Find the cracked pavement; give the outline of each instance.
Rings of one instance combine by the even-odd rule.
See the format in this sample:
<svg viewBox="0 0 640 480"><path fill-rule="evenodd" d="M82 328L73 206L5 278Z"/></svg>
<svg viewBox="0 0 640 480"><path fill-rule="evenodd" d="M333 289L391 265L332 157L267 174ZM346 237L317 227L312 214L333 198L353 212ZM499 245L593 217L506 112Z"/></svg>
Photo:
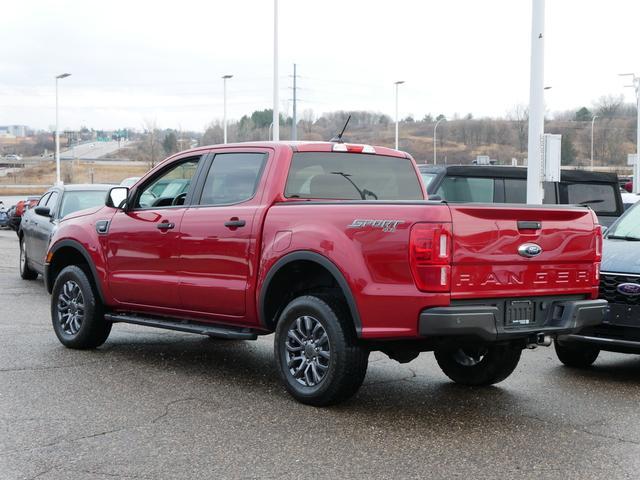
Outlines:
<svg viewBox="0 0 640 480"><path fill-rule="evenodd" d="M106 344L96 351L72 351L60 346L50 326L49 301L41 279L31 282L20 280L17 270L18 246L15 233L0 230L0 479L79 479L344 478L534 478L538 479L637 478L640 465L640 356L603 353L591 370L575 371L561 366L551 348L523 352L523 360L512 377L497 386L478 390L454 385L440 372L432 354L425 354L403 366L378 353L372 354L365 384L353 401L323 410L295 403L284 391L275 375L271 336L253 342L212 340L198 336L117 324Z"/></svg>

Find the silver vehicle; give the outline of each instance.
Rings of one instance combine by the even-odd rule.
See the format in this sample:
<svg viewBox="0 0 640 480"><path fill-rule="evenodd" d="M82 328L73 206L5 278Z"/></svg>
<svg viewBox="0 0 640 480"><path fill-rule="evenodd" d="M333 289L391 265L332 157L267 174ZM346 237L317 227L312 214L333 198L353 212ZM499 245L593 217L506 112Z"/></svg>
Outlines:
<svg viewBox="0 0 640 480"><path fill-rule="evenodd" d="M59 223L65 216L81 210L103 206L108 192L112 185L89 184L90 185L68 185L52 187L42 196L35 207L26 211L22 218L18 232L20 244L20 273L22 278L29 280L34 279L43 272L45 257L48 248L49 242Z"/></svg>

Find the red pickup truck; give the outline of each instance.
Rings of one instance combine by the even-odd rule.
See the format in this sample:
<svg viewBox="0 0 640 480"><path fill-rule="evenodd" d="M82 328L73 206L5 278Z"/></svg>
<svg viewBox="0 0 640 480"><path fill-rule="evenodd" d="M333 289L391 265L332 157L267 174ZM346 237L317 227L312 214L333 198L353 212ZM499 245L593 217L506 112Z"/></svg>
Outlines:
<svg viewBox="0 0 640 480"><path fill-rule="evenodd" d="M285 387L299 402L323 406L346 399L357 391L365 377L369 352L379 349L400 362L412 361L420 352L434 351L441 369L454 381L468 385L489 385L503 380L515 370L523 348L549 343L551 337L600 323L607 303L597 299L602 237L593 212L585 207L458 204L428 201L414 161L408 154L386 148L340 143L274 143L265 142L202 147L172 156L131 186L111 189L105 206L71 214L61 222L47 253L45 280L52 297L52 321L57 338L69 348L94 348L105 342L114 323L123 322L233 339L251 339L274 332L275 359Z"/></svg>

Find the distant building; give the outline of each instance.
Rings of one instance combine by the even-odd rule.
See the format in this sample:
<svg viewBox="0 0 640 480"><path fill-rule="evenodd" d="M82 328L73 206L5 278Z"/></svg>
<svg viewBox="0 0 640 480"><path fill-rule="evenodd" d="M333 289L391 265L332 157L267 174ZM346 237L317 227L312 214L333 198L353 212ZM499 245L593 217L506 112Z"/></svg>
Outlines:
<svg viewBox="0 0 640 480"><path fill-rule="evenodd" d="M24 125L10 125L6 126L0 126L0 135L4 136L23 137L27 136L28 127Z"/></svg>

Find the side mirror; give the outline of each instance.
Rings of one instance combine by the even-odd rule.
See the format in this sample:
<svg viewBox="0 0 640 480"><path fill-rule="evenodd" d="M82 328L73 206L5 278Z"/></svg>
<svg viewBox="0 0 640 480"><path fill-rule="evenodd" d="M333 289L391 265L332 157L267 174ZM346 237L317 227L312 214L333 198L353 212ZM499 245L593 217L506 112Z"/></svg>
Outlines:
<svg viewBox="0 0 640 480"><path fill-rule="evenodd" d="M129 187L114 187L109 190L105 204L110 207L121 209L123 209L128 198Z"/></svg>
<svg viewBox="0 0 640 480"><path fill-rule="evenodd" d="M38 215L46 217L51 217L51 211L49 207L43 206L39 206L35 207L34 212Z"/></svg>

